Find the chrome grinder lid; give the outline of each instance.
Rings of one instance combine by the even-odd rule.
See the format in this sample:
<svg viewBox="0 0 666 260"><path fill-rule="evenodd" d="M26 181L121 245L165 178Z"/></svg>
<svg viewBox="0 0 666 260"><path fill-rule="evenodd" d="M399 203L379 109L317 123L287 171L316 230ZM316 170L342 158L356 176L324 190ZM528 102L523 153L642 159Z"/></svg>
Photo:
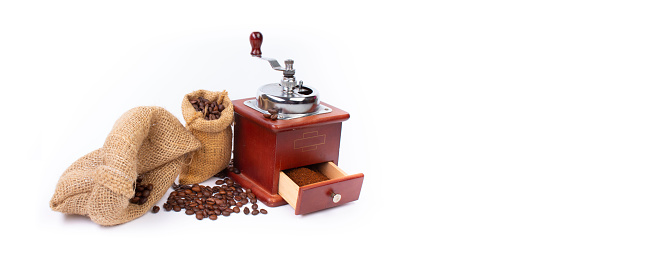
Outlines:
<svg viewBox="0 0 666 260"><path fill-rule="evenodd" d="M263 41L263 35L259 32L253 32L250 36L250 41L252 48L251 55L258 58L268 61L272 68L275 70L283 72L283 77L279 83L266 84L258 89L255 102L246 102L247 105L260 112L267 114L269 110L278 110L278 119L290 119L324 113L331 112L330 108L320 105L319 92L313 87L303 85L303 81L297 82L295 77L294 62L291 58L284 61L285 67L282 67L276 59L262 57L260 47Z"/></svg>

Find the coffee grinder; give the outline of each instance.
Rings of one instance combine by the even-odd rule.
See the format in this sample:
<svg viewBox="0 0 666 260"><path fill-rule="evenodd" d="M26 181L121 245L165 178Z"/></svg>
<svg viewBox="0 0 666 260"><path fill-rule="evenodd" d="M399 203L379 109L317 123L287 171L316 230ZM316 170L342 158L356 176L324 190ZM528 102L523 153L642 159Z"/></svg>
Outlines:
<svg viewBox="0 0 666 260"><path fill-rule="evenodd" d="M229 176L244 187L251 189L260 201L271 207L289 204L295 209L295 214L304 214L340 205L358 199L364 177L363 173L347 174L337 166L338 162L342 122L348 120L350 116L347 112L321 101L319 91L296 80L294 61L290 59L284 61L284 67L275 59L263 57L260 47L263 41L263 35L259 32L253 32L250 36L251 56L268 62L272 69L282 72L283 76L279 83L266 84L258 89L256 97L236 100L232 101L235 113L233 161L239 173L229 173ZM329 180L303 186L297 185L282 171L305 166L312 168L327 176Z"/></svg>

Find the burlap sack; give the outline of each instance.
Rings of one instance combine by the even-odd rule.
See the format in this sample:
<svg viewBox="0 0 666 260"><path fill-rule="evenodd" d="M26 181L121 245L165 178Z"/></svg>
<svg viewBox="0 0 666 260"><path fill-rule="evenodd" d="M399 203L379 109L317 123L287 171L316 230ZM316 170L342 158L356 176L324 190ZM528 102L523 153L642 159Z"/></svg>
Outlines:
<svg viewBox="0 0 666 260"><path fill-rule="evenodd" d="M187 129L202 143L202 148L193 153L191 160L188 164L187 169L178 179L181 184L190 184L199 183L205 181L224 169L229 163L231 158L232 144L232 132L231 125L233 121L234 114L233 105L230 100L226 91L217 92L202 90L198 90L188 94L183 98L182 105L182 111ZM207 120L203 118L203 112L197 112L190 102L195 99L202 97L209 100L224 104L225 108L221 113L219 118L215 120Z"/></svg>
<svg viewBox="0 0 666 260"><path fill-rule="evenodd" d="M94 151L77 160L62 174L57 184L55 192L50 202L50 206L53 210L68 214L76 214L88 216L91 220L101 225L107 226L125 223L143 215L161 198L183 169L184 162L187 154L200 148L200 143L185 128L176 117L163 108L157 107L137 107L126 112L115 123L102 148ZM142 184L153 184L153 189L147 201L141 205L128 203L134 195L135 182L139 174L143 176Z"/></svg>

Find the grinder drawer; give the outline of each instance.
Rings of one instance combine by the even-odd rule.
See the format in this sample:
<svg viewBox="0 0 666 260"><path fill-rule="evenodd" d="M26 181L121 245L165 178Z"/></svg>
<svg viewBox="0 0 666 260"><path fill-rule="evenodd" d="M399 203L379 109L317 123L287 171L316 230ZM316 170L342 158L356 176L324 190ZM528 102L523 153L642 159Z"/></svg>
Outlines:
<svg viewBox="0 0 666 260"><path fill-rule="evenodd" d="M303 186L299 186L282 171L279 176L278 191L279 195L289 204L294 208L296 215L305 214L320 210L337 206L356 200L359 198L361 188L364 176L362 173L348 175L332 162L327 162L309 166L328 177L329 180L319 182Z"/></svg>

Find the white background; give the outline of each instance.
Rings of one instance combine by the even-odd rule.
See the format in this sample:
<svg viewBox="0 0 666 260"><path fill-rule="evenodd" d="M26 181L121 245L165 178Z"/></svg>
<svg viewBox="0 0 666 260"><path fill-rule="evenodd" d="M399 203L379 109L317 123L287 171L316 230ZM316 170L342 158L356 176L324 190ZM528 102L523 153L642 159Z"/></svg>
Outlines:
<svg viewBox="0 0 666 260"><path fill-rule="evenodd" d="M182 1L3 1L0 5L0 86L2 90L2 217L3 255L125 260L142 255L187 259L191 257L289 259L311 257L337 259L379 258L440 259L665 259L666 243L666 121L666 9L662 1L436 1L236 1L232 2ZM74 160L100 147L119 115L136 106L161 105L182 120L180 102L185 94L198 89L227 90L232 99L252 97L259 86L278 81L281 74L270 69L267 63L250 57L248 37L253 30L264 33L263 56L294 60L298 79L320 90L323 100L352 114L343 125L340 166L349 173L365 173L360 200L343 206L304 216L295 216L289 206L268 209L269 215L254 216L236 215L214 221L199 221L182 213L151 213L117 227L101 227L85 218L51 211L48 204L60 175Z"/></svg>

